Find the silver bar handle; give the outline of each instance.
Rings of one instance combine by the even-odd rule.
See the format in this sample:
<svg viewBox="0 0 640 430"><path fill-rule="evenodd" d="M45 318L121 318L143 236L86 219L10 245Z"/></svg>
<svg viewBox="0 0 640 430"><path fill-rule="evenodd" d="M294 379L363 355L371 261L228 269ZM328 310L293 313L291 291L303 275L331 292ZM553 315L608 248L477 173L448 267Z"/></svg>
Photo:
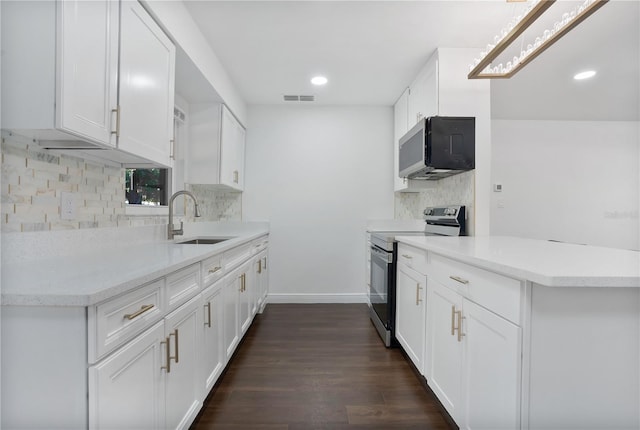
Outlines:
<svg viewBox="0 0 640 430"><path fill-rule="evenodd" d="M171 357L170 358L174 359L175 363L178 363L179 361L179 344L178 329L176 328L173 333L170 333L170 336L174 336L175 338L175 356Z"/></svg>
<svg viewBox="0 0 640 430"><path fill-rule="evenodd" d="M469 281L463 278L456 276L455 276L452 275L448 277L453 280L466 285L469 284Z"/></svg>
<svg viewBox="0 0 640 430"><path fill-rule="evenodd" d="M205 326L209 327L210 329L211 325L211 302L207 302L205 305L205 307L207 310L207 315L208 319L206 323L205 321Z"/></svg>

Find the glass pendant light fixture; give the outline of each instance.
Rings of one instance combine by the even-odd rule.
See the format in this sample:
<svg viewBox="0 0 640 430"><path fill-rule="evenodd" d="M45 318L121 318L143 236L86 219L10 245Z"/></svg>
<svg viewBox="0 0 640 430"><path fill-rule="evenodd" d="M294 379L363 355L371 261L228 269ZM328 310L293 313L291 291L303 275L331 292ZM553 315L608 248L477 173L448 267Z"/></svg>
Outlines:
<svg viewBox="0 0 640 430"><path fill-rule="evenodd" d="M572 10L563 13L551 27L544 30L533 42L524 47L506 63L502 62L496 65L492 64L500 54L504 51L554 4L556 0L532 0L523 14L512 19L485 49L470 67L468 79L503 79L511 77L597 10L610 0L586 0Z"/></svg>

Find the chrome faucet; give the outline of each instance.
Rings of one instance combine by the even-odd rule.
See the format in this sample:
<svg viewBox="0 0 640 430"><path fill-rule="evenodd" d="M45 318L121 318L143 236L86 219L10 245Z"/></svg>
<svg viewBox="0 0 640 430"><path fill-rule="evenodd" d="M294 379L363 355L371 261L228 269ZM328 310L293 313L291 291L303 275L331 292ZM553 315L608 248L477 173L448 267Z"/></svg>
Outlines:
<svg viewBox="0 0 640 430"><path fill-rule="evenodd" d="M180 229L173 229L173 202L177 196L184 194L189 196L193 199L194 203L195 213L194 217L200 217L197 200L195 196L190 192L185 190L181 190L176 192L170 197L168 206L169 206L168 234L168 240L173 239L175 235L183 235L183 221L180 222Z"/></svg>

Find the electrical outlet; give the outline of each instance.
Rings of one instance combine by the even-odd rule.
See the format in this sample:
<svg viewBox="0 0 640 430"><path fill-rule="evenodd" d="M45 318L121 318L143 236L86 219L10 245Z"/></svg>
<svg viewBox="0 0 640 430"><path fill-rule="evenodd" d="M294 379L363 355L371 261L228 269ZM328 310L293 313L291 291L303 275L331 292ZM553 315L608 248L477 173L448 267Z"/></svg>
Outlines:
<svg viewBox="0 0 640 430"><path fill-rule="evenodd" d="M66 192L60 192L61 204L61 220L76 220L76 209L77 205L76 196L74 193Z"/></svg>

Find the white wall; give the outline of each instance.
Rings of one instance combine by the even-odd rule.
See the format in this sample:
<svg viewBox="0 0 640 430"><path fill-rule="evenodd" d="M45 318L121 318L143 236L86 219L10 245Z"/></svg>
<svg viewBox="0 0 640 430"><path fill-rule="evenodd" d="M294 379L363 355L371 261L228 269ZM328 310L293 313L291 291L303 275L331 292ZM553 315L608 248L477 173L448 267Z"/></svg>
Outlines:
<svg viewBox="0 0 640 430"><path fill-rule="evenodd" d="M365 232L367 219L392 219L394 203L392 172L393 111L390 107L250 106L247 136L245 191L243 195L243 220L268 220L271 224L270 249L270 302L349 302L365 300Z"/></svg>
<svg viewBox="0 0 640 430"><path fill-rule="evenodd" d="M491 234L550 239L628 249L640 249L639 233L639 200L640 190L639 171L640 147L639 124L635 122L543 121L493 120L492 125L493 153L492 180L502 184L504 192L491 194Z"/></svg>

